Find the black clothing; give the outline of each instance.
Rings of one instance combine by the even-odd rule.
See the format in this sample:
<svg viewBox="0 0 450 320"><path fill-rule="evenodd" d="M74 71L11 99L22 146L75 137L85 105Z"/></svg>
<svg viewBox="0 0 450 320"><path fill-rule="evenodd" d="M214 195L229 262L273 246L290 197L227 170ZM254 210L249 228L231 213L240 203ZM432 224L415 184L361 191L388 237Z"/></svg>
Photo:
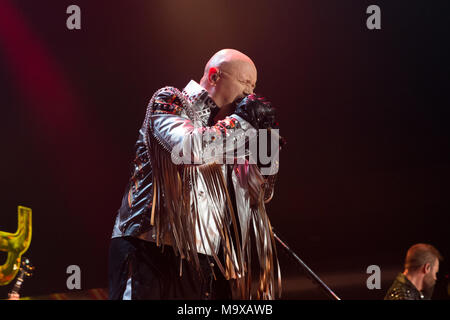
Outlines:
<svg viewBox="0 0 450 320"><path fill-rule="evenodd" d="M408 279L403 273L399 273L385 296L384 300L423 300L425 299L423 295Z"/></svg>
<svg viewBox="0 0 450 320"><path fill-rule="evenodd" d="M132 175L126 188L118 214L115 227L119 229L122 236L130 236L137 237L151 229L149 212L151 209L153 193L152 168L144 141L144 129L140 128L138 139L135 145L136 155L133 162Z"/></svg>
<svg viewBox="0 0 450 320"><path fill-rule="evenodd" d="M211 267L212 260L205 255L199 254L200 264L203 272L199 273L194 269L193 265L183 260L182 265L182 277L179 276L180 267L180 260L179 256L175 256L173 249L169 246L165 247L163 253L161 247L157 247L155 243L142 240L132 237L119 237L111 240L109 258L109 300L121 300L126 287L127 281L130 276L132 280L132 291L131 296L132 300L158 300L162 299L185 300L207 300L211 299L228 300L232 298L229 282L223 277L217 266ZM217 279L214 281L214 273Z"/></svg>

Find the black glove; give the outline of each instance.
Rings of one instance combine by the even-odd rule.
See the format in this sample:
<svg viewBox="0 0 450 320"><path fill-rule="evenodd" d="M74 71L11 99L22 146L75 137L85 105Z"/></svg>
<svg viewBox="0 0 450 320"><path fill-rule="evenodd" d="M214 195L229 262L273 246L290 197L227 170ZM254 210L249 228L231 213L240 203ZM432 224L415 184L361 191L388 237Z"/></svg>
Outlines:
<svg viewBox="0 0 450 320"><path fill-rule="evenodd" d="M272 107L271 103L263 97L255 94L252 94L247 96L238 103L235 110L234 114L238 115L251 124L255 129L259 129L276 128L277 124L275 120L276 109Z"/></svg>

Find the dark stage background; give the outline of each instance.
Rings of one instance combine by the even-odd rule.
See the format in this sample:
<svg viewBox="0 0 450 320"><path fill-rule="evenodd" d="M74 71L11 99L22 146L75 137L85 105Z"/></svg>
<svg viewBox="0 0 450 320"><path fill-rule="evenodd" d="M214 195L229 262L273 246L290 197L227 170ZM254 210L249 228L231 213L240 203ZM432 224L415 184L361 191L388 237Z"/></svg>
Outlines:
<svg viewBox="0 0 450 320"><path fill-rule="evenodd" d="M36 266L35 276L25 282L22 292L24 296L39 296L57 292L66 292L67 266L75 264L81 267L82 290L107 287L107 255L113 220L129 176L134 144L145 113L146 104L155 90L166 85L182 88L191 79L199 81L208 58L221 48L235 48L249 55L258 67L257 92L264 94L278 107L281 133L289 142L280 157L281 168L275 197L267 208L274 226L300 256L343 299L381 299L402 265L407 248L418 241L434 244L445 256L434 297L445 299L450 256L448 215L450 174L449 139L449 1L205 1L137 1L46 1L0 0L0 29L1 181L1 209L0 230L14 232L17 226L17 205L33 208L33 236L31 246L26 254ZM327 299L318 289L311 287L293 261L280 252L287 299ZM366 8L371 4L380 5L382 30L366 29ZM366 268L373 264L381 266L382 290L368 290ZM66 9L71 3L81 7L81 30L68 31ZM0 287L0 298L7 295L9 287ZM1 253L0 263L4 262L7 254Z"/></svg>

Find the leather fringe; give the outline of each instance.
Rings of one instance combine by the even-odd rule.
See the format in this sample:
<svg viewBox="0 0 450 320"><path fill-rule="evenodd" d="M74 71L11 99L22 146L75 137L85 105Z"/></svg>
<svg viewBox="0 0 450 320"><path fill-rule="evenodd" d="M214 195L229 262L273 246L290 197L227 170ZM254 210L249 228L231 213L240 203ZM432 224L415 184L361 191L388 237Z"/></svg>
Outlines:
<svg viewBox="0 0 450 320"><path fill-rule="evenodd" d="M201 273L197 249L197 241L212 247L212 257L225 278L234 284L235 298L248 300L254 298L251 262L251 229L253 229L254 241L258 257L259 271L259 280L257 278L256 299L275 299L276 291L281 298L281 276L272 229L264 205L264 189L260 189L257 206L252 206L250 218L245 221L239 221L241 226L246 225L248 231L246 236L240 244L237 217L233 209L225 179L222 172L221 165L214 163L199 165L187 165L177 166L171 160L170 152L151 133L150 115L148 111L145 119L146 137L146 143L153 170L153 199L151 217L151 223L156 229L156 240L158 247L168 242L180 258L180 276L182 259L184 259L193 264L197 270ZM220 235L223 255L222 261L214 251L214 245L206 232L199 232L201 239L197 239L196 230L208 230L198 213L198 184L200 179L206 187L205 193L214 224Z"/></svg>

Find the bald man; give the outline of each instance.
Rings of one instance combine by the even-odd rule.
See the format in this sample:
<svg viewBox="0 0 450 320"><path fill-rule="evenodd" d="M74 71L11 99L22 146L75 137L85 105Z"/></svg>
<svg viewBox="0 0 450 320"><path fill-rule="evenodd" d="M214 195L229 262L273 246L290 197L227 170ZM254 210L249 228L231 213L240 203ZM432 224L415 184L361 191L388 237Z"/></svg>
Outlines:
<svg viewBox="0 0 450 320"><path fill-rule="evenodd" d="M254 140L256 129L266 129L275 127L275 113L269 101L253 94L257 79L257 69L249 57L233 48L218 51L207 63L200 83L191 80L182 91L170 86L156 91L148 105L145 120L139 131L132 173L115 220L110 247L109 266L109 299L217 299L248 298L274 299L277 286L276 279L279 274L271 227L264 207L265 191L262 186L265 180L256 164L249 162L249 152L237 153L238 149ZM258 292L252 292L250 273L250 238L254 234L258 260L251 264L259 265ZM233 156L232 162L224 161L224 154ZM223 152L211 152L221 147Z"/></svg>
<svg viewBox="0 0 450 320"><path fill-rule="evenodd" d="M253 93L256 86L257 76L257 72L256 67L250 58L237 50L228 49L224 49L215 54L208 62L205 67L204 74L199 84L206 89L212 99L220 109L220 111L215 120L222 119L234 111L234 107L233 102L240 98Z"/></svg>

